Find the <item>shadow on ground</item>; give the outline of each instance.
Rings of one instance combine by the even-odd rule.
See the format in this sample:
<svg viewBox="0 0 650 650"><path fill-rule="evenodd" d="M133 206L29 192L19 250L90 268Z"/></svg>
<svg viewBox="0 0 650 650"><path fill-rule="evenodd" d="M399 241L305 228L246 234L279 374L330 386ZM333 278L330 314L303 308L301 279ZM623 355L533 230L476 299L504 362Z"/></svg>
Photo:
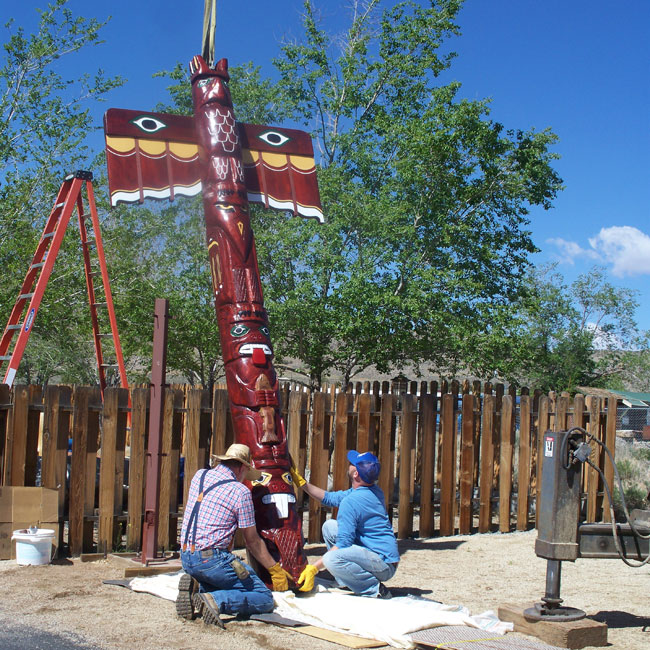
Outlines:
<svg viewBox="0 0 650 650"><path fill-rule="evenodd" d="M613 611L601 611L594 615L588 618L607 624L608 627L614 629L639 627L646 631L650 632L650 617L640 616L622 611L615 610Z"/></svg>

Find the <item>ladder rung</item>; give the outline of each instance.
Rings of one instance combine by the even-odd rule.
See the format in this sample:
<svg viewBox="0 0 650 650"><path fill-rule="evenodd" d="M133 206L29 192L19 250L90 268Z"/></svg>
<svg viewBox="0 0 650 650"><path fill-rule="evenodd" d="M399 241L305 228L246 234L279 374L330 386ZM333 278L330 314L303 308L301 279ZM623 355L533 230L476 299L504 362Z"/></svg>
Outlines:
<svg viewBox="0 0 650 650"><path fill-rule="evenodd" d="M89 274L93 277L95 277L101 275L101 271L97 270L98 271L91 271Z"/></svg>
<svg viewBox="0 0 650 650"><path fill-rule="evenodd" d="M84 219L88 218L92 216L90 213L85 213L78 216L83 219Z"/></svg>
<svg viewBox="0 0 650 650"><path fill-rule="evenodd" d="M22 294L18 296L18 300L23 300L32 298L34 295L34 293L30 293L26 294Z"/></svg>
<svg viewBox="0 0 650 650"><path fill-rule="evenodd" d="M60 208L64 206L65 205L65 201L54 205L54 209Z"/></svg>
<svg viewBox="0 0 650 650"><path fill-rule="evenodd" d="M46 233L43 234L42 239L50 238L54 237L55 232L53 230L52 232Z"/></svg>
<svg viewBox="0 0 650 650"><path fill-rule="evenodd" d="M101 367L104 368L118 368L118 364L101 364Z"/></svg>
<svg viewBox="0 0 650 650"><path fill-rule="evenodd" d="M97 336L101 338L111 337L114 335L111 333L99 333Z"/></svg>
<svg viewBox="0 0 650 650"><path fill-rule="evenodd" d="M20 330L22 326L21 324L16 324L14 325L8 325L6 328L6 330Z"/></svg>
<svg viewBox="0 0 650 650"><path fill-rule="evenodd" d="M94 305L92 306L107 306L107 302L96 302L92 304Z"/></svg>
<svg viewBox="0 0 650 650"><path fill-rule="evenodd" d="M0 361L7 361L11 359L11 355L2 355L4 356L0 356Z"/></svg>
<svg viewBox="0 0 650 650"><path fill-rule="evenodd" d="M37 269L35 268L40 268L44 266L44 262L40 262L40 263L33 264L30 266L30 270Z"/></svg>

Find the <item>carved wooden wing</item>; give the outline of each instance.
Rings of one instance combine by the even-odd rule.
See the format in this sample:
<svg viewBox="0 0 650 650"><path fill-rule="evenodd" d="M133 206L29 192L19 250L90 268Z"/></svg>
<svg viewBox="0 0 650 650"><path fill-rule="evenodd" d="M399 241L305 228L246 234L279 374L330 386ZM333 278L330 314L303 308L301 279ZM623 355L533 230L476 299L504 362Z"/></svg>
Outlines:
<svg viewBox="0 0 650 650"><path fill-rule="evenodd" d="M201 192L201 171L193 117L119 109L109 109L104 116L104 125L111 204L141 202L146 198L173 200L180 196L193 196ZM317 181L312 142L308 133L299 130L238 123L242 147L242 156L249 202L263 203L268 208L290 211L297 215L323 220Z"/></svg>

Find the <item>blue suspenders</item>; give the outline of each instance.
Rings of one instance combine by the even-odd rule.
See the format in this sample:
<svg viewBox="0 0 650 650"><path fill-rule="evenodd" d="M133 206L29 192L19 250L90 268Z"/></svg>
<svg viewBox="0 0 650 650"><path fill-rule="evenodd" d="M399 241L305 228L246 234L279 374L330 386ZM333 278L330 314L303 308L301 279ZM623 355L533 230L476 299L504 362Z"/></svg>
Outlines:
<svg viewBox="0 0 650 650"><path fill-rule="evenodd" d="M228 479L222 480L210 486L204 492L203 487L205 476L209 470L205 470L201 476L199 486L199 492L192 511L189 517L184 540L183 541L182 550L186 551L188 547L188 540L191 532L191 543L189 547L192 553L195 551L196 534L198 523L198 513L204 496L216 488L224 484L237 481L234 479Z"/></svg>

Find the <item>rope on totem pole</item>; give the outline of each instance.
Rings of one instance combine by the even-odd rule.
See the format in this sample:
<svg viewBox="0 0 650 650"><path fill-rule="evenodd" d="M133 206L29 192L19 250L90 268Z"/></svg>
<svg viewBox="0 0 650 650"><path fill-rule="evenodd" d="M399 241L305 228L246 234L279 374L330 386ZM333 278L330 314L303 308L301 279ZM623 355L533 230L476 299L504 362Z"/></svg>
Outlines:
<svg viewBox="0 0 650 650"><path fill-rule="evenodd" d="M202 42L202 55L204 59L210 67L214 66L216 19L216 0L205 0L204 5L203 37Z"/></svg>

